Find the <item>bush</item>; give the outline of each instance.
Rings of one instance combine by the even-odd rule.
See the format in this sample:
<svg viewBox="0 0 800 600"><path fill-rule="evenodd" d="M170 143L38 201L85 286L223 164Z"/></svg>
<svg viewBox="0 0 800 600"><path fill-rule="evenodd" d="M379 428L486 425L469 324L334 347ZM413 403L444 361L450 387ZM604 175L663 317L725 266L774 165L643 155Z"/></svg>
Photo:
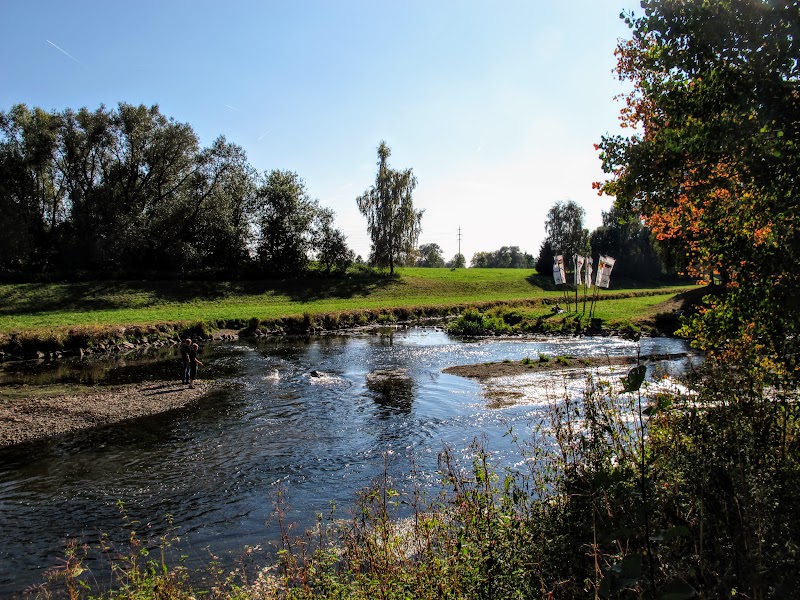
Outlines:
<svg viewBox="0 0 800 600"><path fill-rule="evenodd" d="M449 324L446 329L448 333L455 335L468 336L480 336L505 333L511 331L511 327L504 321L502 317L492 317L485 314L474 308L468 309L457 319Z"/></svg>

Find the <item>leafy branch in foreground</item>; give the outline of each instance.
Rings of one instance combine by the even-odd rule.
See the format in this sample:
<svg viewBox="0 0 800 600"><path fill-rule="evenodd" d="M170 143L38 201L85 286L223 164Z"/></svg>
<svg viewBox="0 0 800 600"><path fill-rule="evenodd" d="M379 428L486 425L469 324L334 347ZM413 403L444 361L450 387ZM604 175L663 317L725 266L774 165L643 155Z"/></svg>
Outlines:
<svg viewBox="0 0 800 600"><path fill-rule="evenodd" d="M641 16L625 16L632 36L618 45L618 77L631 83L620 122L631 133L627 136L606 136L598 146L608 180L598 185L600 191L614 197L619 213L643 218L662 246L689 273L708 282L715 278L725 289L707 307L687 322L685 331L697 345L725 361L751 361L780 376L800 377L800 305L796 300L799 283L800 237L797 230L798 180L800 173L800 101L797 91L800 78L796 3L759 0L710 0L702 2L671 0L644 0Z"/></svg>

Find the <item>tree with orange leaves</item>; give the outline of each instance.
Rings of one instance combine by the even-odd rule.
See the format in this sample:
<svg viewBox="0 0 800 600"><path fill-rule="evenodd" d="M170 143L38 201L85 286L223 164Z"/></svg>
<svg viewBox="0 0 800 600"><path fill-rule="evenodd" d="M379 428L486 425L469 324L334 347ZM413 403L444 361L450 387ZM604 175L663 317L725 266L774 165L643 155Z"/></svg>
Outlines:
<svg viewBox="0 0 800 600"><path fill-rule="evenodd" d="M640 216L689 273L704 281L715 273L725 292L684 327L700 347L721 356L753 359L771 371L800 377L800 296L800 233L797 228L800 175L800 10L795 0L642 0L643 15L623 15L633 34L617 48L619 78L632 84L621 111L621 124L632 132L627 136L604 136L598 147L608 180L597 184L600 193L614 196L617 209Z"/></svg>

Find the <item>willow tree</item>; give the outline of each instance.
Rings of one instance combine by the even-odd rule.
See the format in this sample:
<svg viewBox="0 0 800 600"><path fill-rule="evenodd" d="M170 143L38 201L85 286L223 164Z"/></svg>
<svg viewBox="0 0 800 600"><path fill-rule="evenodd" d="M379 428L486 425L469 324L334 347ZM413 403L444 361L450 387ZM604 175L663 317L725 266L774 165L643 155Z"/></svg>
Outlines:
<svg viewBox="0 0 800 600"><path fill-rule="evenodd" d="M391 152L385 142L381 141L378 150L378 170L375 184L357 199L358 208L367 220L371 244L370 264L380 267L388 267L392 274L396 265L406 264L414 257L421 228L422 211L414 210L412 194L417 182L410 168L399 172L390 168L387 162Z"/></svg>

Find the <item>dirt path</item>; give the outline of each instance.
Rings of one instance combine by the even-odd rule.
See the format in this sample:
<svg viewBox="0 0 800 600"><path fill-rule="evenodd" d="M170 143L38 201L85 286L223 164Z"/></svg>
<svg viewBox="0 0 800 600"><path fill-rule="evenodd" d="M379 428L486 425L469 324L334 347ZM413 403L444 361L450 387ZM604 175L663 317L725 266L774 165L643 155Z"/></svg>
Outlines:
<svg viewBox="0 0 800 600"><path fill-rule="evenodd" d="M156 414L185 406L199 399L215 385L212 381L197 381L194 388L172 381L161 381L110 387L95 387L84 393L49 395L41 395L4 397L0 393L0 447L11 445L31 440L49 437L73 431L115 423L134 418Z"/></svg>

